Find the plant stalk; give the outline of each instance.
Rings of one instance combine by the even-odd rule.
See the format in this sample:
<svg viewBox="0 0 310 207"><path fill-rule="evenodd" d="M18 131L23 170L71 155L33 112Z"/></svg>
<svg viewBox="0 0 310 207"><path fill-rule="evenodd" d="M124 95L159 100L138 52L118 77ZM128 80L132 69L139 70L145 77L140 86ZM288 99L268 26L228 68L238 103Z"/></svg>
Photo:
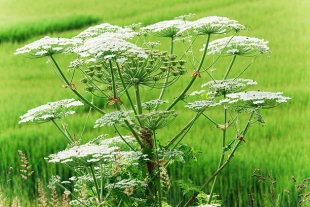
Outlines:
<svg viewBox="0 0 310 207"><path fill-rule="evenodd" d="M226 161L217 169L215 173L211 175L211 176L200 188L202 189L207 185L223 170L228 164L232 158L235 152L240 144L243 140L238 140L238 141L229 155ZM245 136L249 128L251 123L251 119L253 118L254 112L251 113L253 114L251 114L247 124L243 132L243 136ZM184 206L185 207L189 207L190 204L195 200L198 195L197 191L196 193L193 194L193 195Z"/></svg>
<svg viewBox="0 0 310 207"><path fill-rule="evenodd" d="M75 88L69 87L71 90L72 91L84 102L88 105L93 108L100 113L104 115L106 113L104 112L99 108L95 105L82 96ZM50 55L50 57L55 65L60 74L68 86L72 85L71 84L66 77L60 68L56 61L52 55Z"/></svg>
<svg viewBox="0 0 310 207"><path fill-rule="evenodd" d="M192 78L188 84L185 88L181 93L167 109L167 111L171 110L173 107L175 105L183 98L186 93L191 87L195 81L204 62L208 47L211 35L212 34L208 34L207 40L205 46L202 57L198 66L196 70L195 71L196 74L192 76Z"/></svg>

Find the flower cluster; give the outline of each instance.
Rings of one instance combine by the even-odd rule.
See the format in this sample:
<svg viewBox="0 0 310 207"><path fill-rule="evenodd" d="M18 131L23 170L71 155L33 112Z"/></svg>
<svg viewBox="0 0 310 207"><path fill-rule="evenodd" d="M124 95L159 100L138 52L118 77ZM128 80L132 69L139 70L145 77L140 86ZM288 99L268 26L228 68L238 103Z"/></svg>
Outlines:
<svg viewBox="0 0 310 207"><path fill-rule="evenodd" d="M119 146L116 146L116 143L119 143L121 139L120 137L115 137L108 139L104 139L96 143L91 141L85 144L77 146L74 146L63 151L61 151L56 154L52 154L47 157L48 162L55 163L63 163L76 165L77 164L87 165L91 163L112 163L115 159L115 155L122 156L121 163L123 165L129 165L127 164L133 165L134 163L138 164L140 159L148 159L140 151L134 152L136 151L120 151ZM131 136L124 136L123 139L128 143L132 142L133 140Z"/></svg>
<svg viewBox="0 0 310 207"><path fill-rule="evenodd" d="M196 35L218 34L223 34L228 32L232 30L238 31L241 30L245 30L244 26L238 23L238 21L229 19L230 18L214 16L208 16L210 17L205 17L189 23L184 26L180 30L177 34L178 35L183 35L188 33Z"/></svg>
<svg viewBox="0 0 310 207"><path fill-rule="evenodd" d="M210 43L208 47L208 53L206 53L210 55L217 54L231 55L248 56L252 56L257 54L261 54L269 52L268 41L265 41L265 40L252 37L240 36L229 36L231 37L227 37L215 40L211 42Z"/></svg>
<svg viewBox="0 0 310 207"><path fill-rule="evenodd" d="M19 124L25 122L34 122L38 123L47 122L54 119L58 119L63 118L71 114L74 114L75 112L73 109L74 107L83 105L83 103L79 101L75 101L74 99L65 99L58 101L54 102L50 102L46 104L30 110L25 114L21 116L20 115L20 119Z"/></svg>
<svg viewBox="0 0 310 207"><path fill-rule="evenodd" d="M125 54L134 54L140 57L147 58L147 54L145 53L143 49L134 44L127 41L118 36L113 33L104 33L100 35L90 39L86 39L83 44L74 49L74 52L78 54L83 58L86 58L86 63L90 62L94 62L103 61L106 59L110 59L115 57L117 59L121 58L125 56Z"/></svg>
<svg viewBox="0 0 310 207"><path fill-rule="evenodd" d="M90 27L82 32L76 36L74 38L83 40L99 36L100 35L106 33L110 33L119 38L129 39L135 36L137 33L133 31L130 27L123 28L119 26L115 25L112 25L108 23L104 23L102 24Z"/></svg>
<svg viewBox="0 0 310 207"><path fill-rule="evenodd" d="M226 95L227 99L226 99L221 102L225 102L232 106L250 108L270 108L274 107L279 104L282 103L286 102L291 99L290 97L282 96L283 92L273 92L253 91L246 91L244 92L234 93Z"/></svg>
<svg viewBox="0 0 310 207"><path fill-rule="evenodd" d="M205 110L212 107L219 105L221 104L219 103L214 102L214 100L207 99L209 100L201 100L187 103L185 106L187 108L191 109L195 111Z"/></svg>
<svg viewBox="0 0 310 207"><path fill-rule="evenodd" d="M142 34L153 33L158 36L163 37L174 37L179 32L182 27L188 23L187 21L179 20L180 19L177 19L173 20L169 20L163 21L150 25L141 28Z"/></svg>
<svg viewBox="0 0 310 207"><path fill-rule="evenodd" d="M201 85L201 87L208 87L209 91L208 95L209 94L211 94L215 96L225 95L230 93L243 91L249 87L253 85L257 84L257 82L250 79L246 79L236 78L237 79L218 80L213 80Z"/></svg>
<svg viewBox="0 0 310 207"><path fill-rule="evenodd" d="M144 108L144 109L149 111L152 110L157 106L163 104L168 103L170 102L166 100L162 100L156 99L157 100L153 100L145 102L141 104L142 108Z"/></svg>
<svg viewBox="0 0 310 207"><path fill-rule="evenodd" d="M145 114L137 115L137 116L141 122L143 127L147 128L149 130L156 130L164 127L171 123L176 117L178 114L177 112L170 110L172 111L158 111L152 112Z"/></svg>
<svg viewBox="0 0 310 207"><path fill-rule="evenodd" d="M72 49L82 42L78 39L58 38L53 38L46 36L46 37L31 43L23 47L16 50L15 55L20 55L18 54L26 55L33 58L37 58L54 55L52 54L67 53L72 52Z"/></svg>
<svg viewBox="0 0 310 207"><path fill-rule="evenodd" d="M132 111L116 111L108 113L107 113L103 116L101 118L97 119L95 123L94 128L106 126L113 126L114 124L118 124L122 122L128 118L129 113L134 112Z"/></svg>

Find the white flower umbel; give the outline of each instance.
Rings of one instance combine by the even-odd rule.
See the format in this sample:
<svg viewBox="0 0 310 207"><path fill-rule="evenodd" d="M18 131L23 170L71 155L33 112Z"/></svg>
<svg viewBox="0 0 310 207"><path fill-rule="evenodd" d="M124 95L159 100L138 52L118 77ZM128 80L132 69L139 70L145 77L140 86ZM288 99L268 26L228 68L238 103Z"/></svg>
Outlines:
<svg viewBox="0 0 310 207"><path fill-rule="evenodd" d="M185 105L185 107L191 109L195 111L205 110L212 107L219 105L220 105L220 103L216 103L212 100L199 100L201 101L190 102L186 104L188 105Z"/></svg>
<svg viewBox="0 0 310 207"><path fill-rule="evenodd" d="M115 143L120 143L120 140L126 140L127 143L131 142L135 139L129 136L124 136L123 139L116 137L108 139L104 139L98 142L91 141L85 144L77 146L74 146L63 151L61 151L56 154L52 154L47 157L48 162L57 163L63 163L77 165L77 164L82 165L88 165L88 163L99 163L101 164L114 162L116 157L121 157L119 164L124 166L127 165L138 165L141 160L148 160L142 152L138 151L126 151L120 150L120 145Z"/></svg>
<svg viewBox="0 0 310 207"><path fill-rule="evenodd" d="M185 25L189 22L183 20L177 19L173 20L169 20L163 21L150 25L146 26L141 28L142 34L147 34L149 33L157 35L155 36L166 37L172 37L176 36L176 35L184 25Z"/></svg>
<svg viewBox="0 0 310 207"><path fill-rule="evenodd" d="M178 35L190 34L197 35L218 34L223 34L233 30L237 31L241 30L245 30L244 26L238 23L238 21L229 19L230 18L215 16L208 16L210 17L205 17L189 23L187 24L182 28L180 30L177 34Z"/></svg>
<svg viewBox="0 0 310 207"><path fill-rule="evenodd" d="M81 40L76 39L58 38L53 38L46 36L46 37L31 43L23 47L16 50L15 55L19 55L20 54L25 55L32 58L38 58L48 56L50 56L54 54L64 53L68 53L72 51L72 48L81 43Z"/></svg>
<svg viewBox="0 0 310 207"><path fill-rule="evenodd" d="M74 100L75 99L65 99L58 101L54 102L50 102L46 104L30 110L25 114L21 116L20 117L19 125L20 124L24 122L32 122L39 123L46 122L50 121L54 119L58 119L63 118L76 112L72 109L77 106L82 106L83 104L82 102Z"/></svg>
<svg viewBox="0 0 310 207"><path fill-rule="evenodd" d="M139 57L147 58L147 56L143 49L135 45L120 38L112 33L105 33L96 37L85 40L84 44L76 48L74 52L80 55L81 57L86 59L86 62L94 62L102 60L107 58L113 56L117 59L122 58L127 55L135 55Z"/></svg>
<svg viewBox="0 0 310 207"><path fill-rule="evenodd" d="M170 102L166 100L154 99L156 100L152 100L142 103L141 105L143 109L144 107L144 109L149 111L154 109L157 106L163 104L168 103Z"/></svg>
<svg viewBox="0 0 310 207"><path fill-rule="evenodd" d="M122 122L128 118L129 113L131 113L134 111L116 111L108 113L107 113L103 116L101 118L97 119L95 123L94 128L106 126L113 126L114 124L118 124Z"/></svg>
<svg viewBox="0 0 310 207"><path fill-rule="evenodd" d="M171 123L176 117L178 114L178 113L172 110L170 111L163 111L157 110L159 111L156 111L144 114L136 115L140 120L142 124L142 126L148 129L149 130L156 130L164 127Z"/></svg>
<svg viewBox="0 0 310 207"><path fill-rule="evenodd" d="M215 40L211 42L210 43L208 47L208 55L218 54L229 55L250 56L254 56L258 54L261 54L269 52L268 41L267 41L253 37L239 36L230 36L232 37L227 37Z"/></svg>
<svg viewBox="0 0 310 207"><path fill-rule="evenodd" d="M283 92L273 92L253 91L245 91L247 92L242 92L229 94L225 97L228 99L222 101L227 103L232 106L240 107L253 108L271 108L277 106L278 104L286 102L292 98L288 97L282 96Z"/></svg>
<svg viewBox="0 0 310 207"><path fill-rule="evenodd" d="M217 80L213 80L206 83L201 85L201 87L205 87L209 88L209 93L215 96L224 95L235 92L239 92L244 90L253 85L257 84L257 82L250 79L245 79L237 78L237 79Z"/></svg>
<svg viewBox="0 0 310 207"><path fill-rule="evenodd" d="M120 181L115 183L108 184L104 187L110 189L116 189L114 188L120 189L124 189L128 187L146 187L147 185L148 184L144 181L143 181L136 179L124 179Z"/></svg>
<svg viewBox="0 0 310 207"><path fill-rule="evenodd" d="M99 36L100 35L106 33L111 33L120 38L127 38L129 39L135 36L137 33L132 30L132 28L128 27L123 28L119 26L115 25L112 25L108 23L104 23L102 24L90 27L82 32L73 38L82 39L84 39L83 40Z"/></svg>

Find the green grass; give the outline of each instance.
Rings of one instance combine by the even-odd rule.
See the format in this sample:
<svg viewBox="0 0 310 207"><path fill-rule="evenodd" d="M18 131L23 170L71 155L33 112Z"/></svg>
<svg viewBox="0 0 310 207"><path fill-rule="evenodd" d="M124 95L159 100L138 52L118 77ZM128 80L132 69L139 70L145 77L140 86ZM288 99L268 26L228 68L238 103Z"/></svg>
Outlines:
<svg viewBox="0 0 310 207"><path fill-rule="evenodd" d="M95 16L78 15L80 16L75 15L75 16L62 17L48 18L44 19L44 18L37 20L29 22L30 21L20 22L16 23L18 24L3 26L0 31L0 43L6 41L17 42L21 42L27 39L36 35L43 35L49 33L53 33L82 28L89 25L99 22L100 18Z"/></svg>
<svg viewBox="0 0 310 207"><path fill-rule="evenodd" d="M292 184L290 177L294 175L299 181L310 176L310 168L307 166L310 146L308 120L310 116L309 105L309 80L310 66L308 49L310 45L309 37L310 31L309 14L308 10L310 3L305 0L294 1L284 0L279 3L275 0L265 1L248 1L244 0L234 1L192 1L180 0L148 2L135 0L131 1L120 0L117 4L113 4L108 1L83 1L59 0L34 4L30 1L4 0L0 2L0 16L2 20L0 27L13 28L20 23L40 22L42 20L52 18L60 19L65 16L93 15L113 24L126 25L140 21L144 24L148 24L165 19L169 19L182 14L195 13L197 18L212 15L225 16L237 20L252 30L243 34L269 40L272 53L269 59L265 56L260 57L250 69L244 77L255 79L259 84L254 89L277 91L284 91L285 95L293 97L290 102L272 110L265 110L263 113L266 123L264 127L258 126L252 127L247 137L246 142L226 169L220 175L216 193L220 194L225 206L247 206L249 192L256 192L256 203L262 199L260 193L264 188L257 184L257 180L251 177L254 168L260 168L271 173L277 181L278 192L291 188ZM43 59L32 60L17 56L13 56L14 50L26 43L1 43L0 48L0 71L1 75L0 88L0 124L0 170L2 177L6 177L9 167L13 166L13 173L11 178L18 179L19 161L17 150L21 149L26 153L35 171L35 175L45 180L57 171L61 173L65 170L49 166L47 171L46 164L43 158L65 147L65 141L55 129L52 124L43 125L17 125L19 117L29 109L48 102L73 97L71 93L62 87L62 83L58 81L52 70L48 68ZM213 126L204 119L200 119L185 140L203 153L198 158L198 162L191 165L186 164L174 175L189 177L199 184L203 183L204 175L208 176L214 171L218 163L218 157L221 149L220 132L214 130ZM88 125L84 142L101 133L113 132L102 129L91 132L92 123L99 115L93 114ZM84 118L78 115L67 120L72 131L79 134L81 130L78 125ZM66 32L54 32L49 35L70 37L77 34L82 30L75 30ZM175 120L176 127L184 125L184 120L189 120L192 113L186 113ZM176 131L171 129L161 132L158 136L167 137L172 136ZM223 63L215 66L219 71L225 69ZM191 72L189 72L180 85L184 85ZM44 35L31 38L27 43L40 38ZM61 66L66 66L65 60L60 59ZM241 62L240 65L245 65L251 58ZM34 196L30 189L27 196ZM210 111L212 116L222 117ZM1 179L2 187L7 180ZM175 93L166 93L167 98ZM204 76L199 82L207 81ZM171 197L178 202L174 193ZM178 192L171 192L178 193L179 198L183 197ZM10 185L18 185L12 181ZM34 184L28 188L35 188ZM16 190L20 186L13 186ZM18 196L18 191L13 193Z"/></svg>

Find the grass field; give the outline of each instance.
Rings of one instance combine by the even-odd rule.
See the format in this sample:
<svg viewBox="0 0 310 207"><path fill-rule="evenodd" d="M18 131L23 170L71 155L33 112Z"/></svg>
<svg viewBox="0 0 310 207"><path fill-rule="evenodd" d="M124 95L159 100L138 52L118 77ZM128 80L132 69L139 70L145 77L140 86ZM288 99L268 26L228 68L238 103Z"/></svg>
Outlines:
<svg viewBox="0 0 310 207"><path fill-rule="evenodd" d="M269 172L277 181L277 191L282 197L284 188L292 191L293 183L290 176L294 175L299 181L310 176L310 168L308 164L310 146L308 120L310 116L309 103L309 85L310 65L309 56L310 40L309 36L310 32L310 2L306 0L289 1L263 0L256 1L246 0L200 1L177 0L152 2L137 0L118 0L116 4L109 1L89 0L44 1L35 3L29 0L0 0L0 29L14 27L27 32L27 25L34 22L38 25L44 25L47 19L63 19L81 15L98 17L103 22L108 22L112 24L125 25L141 22L145 25L184 14L195 13L197 18L214 15L225 16L236 20L252 29L244 34L268 40L272 53L269 58L265 56L260 57L246 74L245 78L252 78L259 83L256 89L274 91L283 91L286 96L292 97L289 103L282 105L275 109L263 111L263 115L266 123L263 127L257 125L250 130L246 142L226 169L220 175L216 193L220 194L225 206L233 206L248 207L249 193L253 192L256 198L255 202L261 202L262 192L266 193L264 188L257 184L257 180L251 177L253 170L257 167ZM0 170L1 176L0 189L6 188L8 178L15 181L8 184L13 190L11 196L34 197L35 187L33 180L27 182L23 185L24 191L19 191L20 187L17 183L20 163L17 150L21 150L26 153L35 173L32 177L41 177L45 183L54 172L67 174L66 169L61 169L57 166L47 165L43 158L48 155L62 149L66 146L65 140L54 129L53 124L39 125L18 125L19 116L23 114L29 109L48 102L73 97L69 91L64 89L51 69L47 67L43 59L33 60L13 55L14 51L25 44L46 35L69 37L77 34L83 29L77 29L68 31L59 31L32 37L21 43L13 42L1 42L0 47L0 70L1 76L0 89ZM202 151L202 155L198 157L197 164L181 166L182 172L177 171L176 176L184 176L196 180L198 184L203 182L203 175L210 175L217 167L221 145L219 135L215 133L212 125L201 119L185 142L192 144L197 150ZM99 116L94 114L87 125L86 141L101 133L113 133L113 131L92 130L92 122ZM78 125L84 118L78 115L67 120L73 131L80 132ZM190 119L190 113L176 119L176 125L184 125L184 120ZM172 136L173 130L162 132L162 136ZM181 195L171 194L172 199L178 200L176 197ZM203 136L196 136L197 131L201 132ZM12 172L8 175L9 167L13 167ZM66 65L65 60L60 59L60 63ZM25 205L29 205L28 201L23 201ZM284 203L280 206L288 206Z"/></svg>

